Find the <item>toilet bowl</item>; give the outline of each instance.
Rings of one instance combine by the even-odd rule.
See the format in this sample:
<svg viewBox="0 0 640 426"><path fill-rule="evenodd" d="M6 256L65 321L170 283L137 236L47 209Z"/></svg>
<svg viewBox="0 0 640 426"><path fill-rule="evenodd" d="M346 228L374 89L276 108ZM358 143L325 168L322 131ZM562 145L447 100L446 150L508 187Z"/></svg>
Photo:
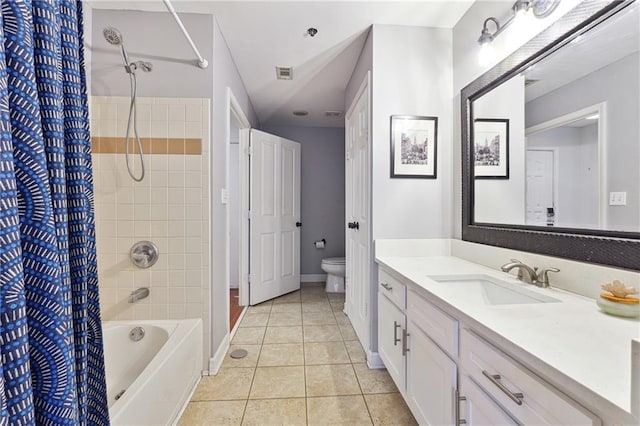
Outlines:
<svg viewBox="0 0 640 426"><path fill-rule="evenodd" d="M321 269L328 274L327 275L325 291L327 292L334 293L345 292L344 278L346 273L346 262L344 257L336 257L332 258L324 258L321 263Z"/></svg>

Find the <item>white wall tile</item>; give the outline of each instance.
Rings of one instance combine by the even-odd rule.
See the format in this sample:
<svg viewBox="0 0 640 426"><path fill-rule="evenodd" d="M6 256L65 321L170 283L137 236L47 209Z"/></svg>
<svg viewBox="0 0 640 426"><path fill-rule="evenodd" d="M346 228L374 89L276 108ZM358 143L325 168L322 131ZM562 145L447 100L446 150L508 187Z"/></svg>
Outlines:
<svg viewBox="0 0 640 426"><path fill-rule="evenodd" d="M155 98L138 98L137 116L139 137L175 137L202 138L203 155L170 155L145 153L146 178L141 182L136 184L128 174L124 154L93 154L98 260L102 311L106 319L157 319L202 317L207 337L209 326L209 306L208 235L202 235L209 231L208 189L209 185L209 101L197 99ZM115 137L124 135L128 117L129 97L91 97L91 127L93 136ZM149 270L138 269L129 260L129 252L134 242L147 238L157 245L160 251L159 261ZM132 305L126 302L132 290L141 286L150 287L150 297ZM133 156L134 164L138 164L138 158Z"/></svg>

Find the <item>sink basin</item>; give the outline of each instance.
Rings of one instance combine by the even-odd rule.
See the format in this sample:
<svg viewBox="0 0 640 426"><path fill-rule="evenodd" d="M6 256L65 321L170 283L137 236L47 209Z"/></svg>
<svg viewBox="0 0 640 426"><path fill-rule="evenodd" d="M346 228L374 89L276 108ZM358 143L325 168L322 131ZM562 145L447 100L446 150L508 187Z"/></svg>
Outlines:
<svg viewBox="0 0 640 426"><path fill-rule="evenodd" d="M557 299L522 287L515 283L511 283L486 275L447 275L445 276L429 276L429 278L439 283L443 283L464 291L466 297L473 297L474 300L482 301L487 305L504 305L521 304L552 303L561 302Z"/></svg>

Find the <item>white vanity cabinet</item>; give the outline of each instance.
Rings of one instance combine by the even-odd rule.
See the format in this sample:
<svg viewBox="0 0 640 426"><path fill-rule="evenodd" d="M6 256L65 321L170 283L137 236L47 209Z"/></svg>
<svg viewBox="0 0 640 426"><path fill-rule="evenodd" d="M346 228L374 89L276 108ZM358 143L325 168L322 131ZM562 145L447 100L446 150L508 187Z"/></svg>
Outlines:
<svg viewBox="0 0 640 426"><path fill-rule="evenodd" d="M405 374L406 324L405 306L406 300L406 286L380 269L379 275L378 320L378 352L397 387L402 391L405 387Z"/></svg>
<svg viewBox="0 0 640 426"><path fill-rule="evenodd" d="M422 295L424 291L407 280L400 280L381 267L379 271L378 302L379 325L378 348L380 356L416 419L422 425L466 424L471 425L514 424L557 425L561 424L582 425L600 425L601 421L586 409L537 376L454 317L439 308Z"/></svg>

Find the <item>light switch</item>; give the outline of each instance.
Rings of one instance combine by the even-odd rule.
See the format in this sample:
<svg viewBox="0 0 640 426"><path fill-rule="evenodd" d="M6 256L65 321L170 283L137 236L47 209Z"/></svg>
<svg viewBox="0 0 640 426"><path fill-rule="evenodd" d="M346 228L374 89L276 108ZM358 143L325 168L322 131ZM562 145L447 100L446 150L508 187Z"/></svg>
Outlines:
<svg viewBox="0 0 640 426"><path fill-rule="evenodd" d="M228 204L229 202L229 196L228 191L226 188L222 188L221 191L221 203L224 204Z"/></svg>
<svg viewBox="0 0 640 426"><path fill-rule="evenodd" d="M610 192L610 196L609 203L610 206L622 206L626 205L626 192Z"/></svg>

